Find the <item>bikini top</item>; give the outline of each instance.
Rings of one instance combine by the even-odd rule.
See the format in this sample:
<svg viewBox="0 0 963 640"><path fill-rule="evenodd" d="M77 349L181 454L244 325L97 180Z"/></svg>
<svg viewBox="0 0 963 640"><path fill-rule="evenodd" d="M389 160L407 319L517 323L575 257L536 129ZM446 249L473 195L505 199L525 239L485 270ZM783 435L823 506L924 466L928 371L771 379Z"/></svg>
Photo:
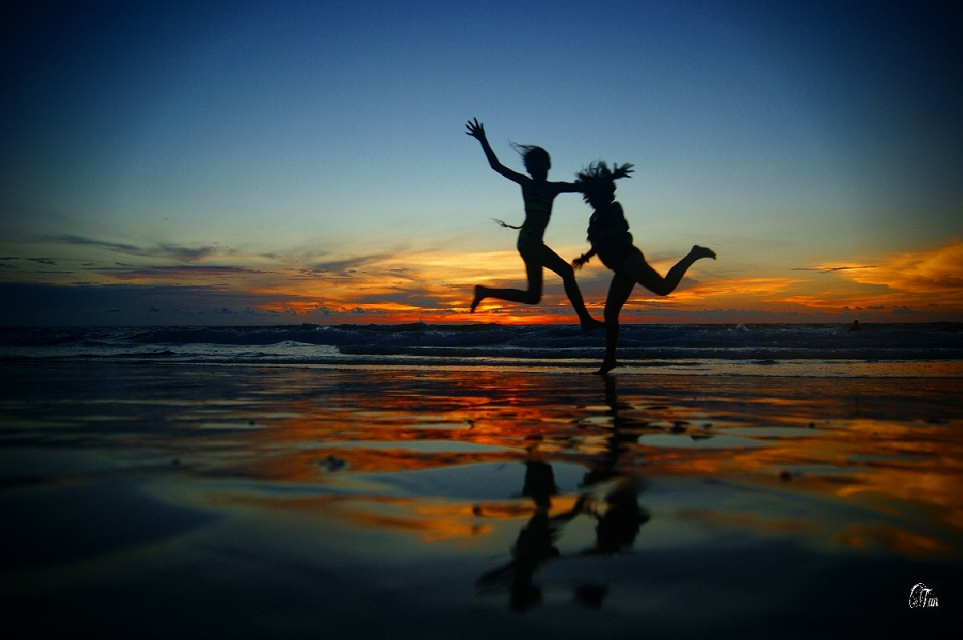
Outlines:
<svg viewBox="0 0 963 640"><path fill-rule="evenodd" d="M556 193L547 189L540 189L534 185L527 185L522 187L526 216L521 228L525 231L536 234L540 237L544 232L549 222L552 210L553 202Z"/></svg>

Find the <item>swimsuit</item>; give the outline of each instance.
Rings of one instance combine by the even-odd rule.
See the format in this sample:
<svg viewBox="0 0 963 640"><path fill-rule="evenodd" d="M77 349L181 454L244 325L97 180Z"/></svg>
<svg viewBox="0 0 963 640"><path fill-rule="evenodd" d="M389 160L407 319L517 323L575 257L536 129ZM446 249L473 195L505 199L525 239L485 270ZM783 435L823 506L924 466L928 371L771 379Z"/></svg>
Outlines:
<svg viewBox="0 0 963 640"><path fill-rule="evenodd" d="M521 227L516 248L521 252L525 249L531 250L543 245L542 237L550 219L555 193L547 189L541 189L531 183L527 188L523 185L523 194L525 209L525 219Z"/></svg>
<svg viewBox="0 0 963 640"><path fill-rule="evenodd" d="M522 225L522 234L529 234L541 239L550 219L555 192L538 193L544 189L539 189L533 185L528 188L523 188L523 194L525 209L525 220Z"/></svg>

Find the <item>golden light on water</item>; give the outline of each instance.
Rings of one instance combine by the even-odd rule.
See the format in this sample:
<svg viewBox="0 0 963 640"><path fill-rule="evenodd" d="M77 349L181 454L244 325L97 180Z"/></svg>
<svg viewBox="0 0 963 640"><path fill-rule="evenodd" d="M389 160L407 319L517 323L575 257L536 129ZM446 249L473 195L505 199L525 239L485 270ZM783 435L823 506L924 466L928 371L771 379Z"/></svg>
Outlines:
<svg viewBox="0 0 963 640"><path fill-rule="evenodd" d="M775 379L748 396L708 390L695 401L647 393L642 379L628 378L629 388L617 389L615 380L588 379L573 388L574 376L497 372L430 374L397 385L389 374L367 384L369 396L359 396L351 374L335 386L335 395L311 396L314 374L309 370L287 378L283 390L258 398L259 408L239 403L185 413L178 423L208 466L193 466L199 474L316 488L324 494L309 498L283 492L253 500L241 495L226 499L265 508L321 514L352 526L410 534L425 543L478 540L492 534L500 521L516 519L521 527L540 507L522 492L523 468L534 460L545 467L580 468L576 481L549 498L549 514L570 513L586 491L600 501L617 478L668 487L680 482L697 492L704 482L733 489L729 501L741 495L771 496L773 506L787 500L820 513L818 521L759 506L746 513L740 502L675 508L662 517L710 530L751 530L755 535L803 537L821 545L855 548L879 545L912 557L961 552L940 530L963 534L963 505L957 489L963 479L963 447L953 431L961 424L937 424L864 416L860 396L875 397L872 385L857 392L833 394L832 380L804 395L787 394ZM427 486L458 469L478 478L515 477L501 498L460 499L455 488L422 498L389 488L392 478L424 478ZM691 396L705 378L686 381ZM933 391L920 387L921 398Z"/></svg>

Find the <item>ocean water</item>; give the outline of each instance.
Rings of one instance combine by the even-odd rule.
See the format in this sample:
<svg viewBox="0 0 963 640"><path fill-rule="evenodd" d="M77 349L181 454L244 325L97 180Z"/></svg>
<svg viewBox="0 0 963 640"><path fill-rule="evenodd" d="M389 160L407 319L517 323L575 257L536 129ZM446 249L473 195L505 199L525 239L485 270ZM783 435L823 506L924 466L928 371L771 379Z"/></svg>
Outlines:
<svg viewBox="0 0 963 640"><path fill-rule="evenodd" d="M35 361L162 362L166 363L296 365L331 367L375 365L551 369L596 367L604 350L604 331L584 335L576 325L425 324L416 323L396 325L303 325L196 327L0 328L0 362ZM622 328L618 355L622 373L684 373L688 375L719 375L959 377L963 376L963 323L892 324L865 324L861 331L850 331L849 324L625 324Z"/></svg>

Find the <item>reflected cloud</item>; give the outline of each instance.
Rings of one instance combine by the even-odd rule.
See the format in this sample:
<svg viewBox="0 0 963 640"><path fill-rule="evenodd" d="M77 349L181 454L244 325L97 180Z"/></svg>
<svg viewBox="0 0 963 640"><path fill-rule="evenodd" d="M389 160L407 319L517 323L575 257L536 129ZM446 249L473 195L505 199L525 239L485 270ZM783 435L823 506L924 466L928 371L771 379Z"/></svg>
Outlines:
<svg viewBox="0 0 963 640"><path fill-rule="evenodd" d="M835 539L838 544L857 549L863 548L872 543L881 545L901 554L915 558L924 558L953 553L952 547L930 536L909 530L903 527L889 523L876 523L872 524L858 523L853 523L837 535Z"/></svg>

